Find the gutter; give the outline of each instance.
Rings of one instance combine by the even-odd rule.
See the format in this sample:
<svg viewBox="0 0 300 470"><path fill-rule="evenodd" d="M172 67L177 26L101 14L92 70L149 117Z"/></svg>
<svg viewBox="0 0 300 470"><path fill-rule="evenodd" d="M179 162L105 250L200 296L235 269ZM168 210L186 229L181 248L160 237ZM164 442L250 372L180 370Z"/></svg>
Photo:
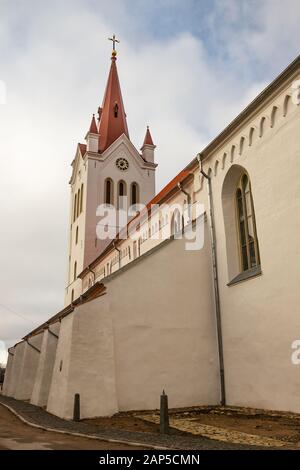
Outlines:
<svg viewBox="0 0 300 470"><path fill-rule="evenodd" d="M219 363L220 384L221 390L221 405L226 406L225 372L224 369L224 360L223 343L222 328L221 313L220 300L219 287L218 272L217 261L216 240L216 236L214 216L213 200L211 179L209 175L204 172L202 164L202 156L200 153L196 157L199 165L199 169L201 173L207 181L208 191L209 215L210 227L211 243L212 259L213 277L214 287L215 309L217 332Z"/></svg>
<svg viewBox="0 0 300 470"><path fill-rule="evenodd" d="M188 222L192 219L191 214L191 197L189 193L185 190L183 188L181 182L178 182L177 185L180 191L187 196L188 214L189 220Z"/></svg>

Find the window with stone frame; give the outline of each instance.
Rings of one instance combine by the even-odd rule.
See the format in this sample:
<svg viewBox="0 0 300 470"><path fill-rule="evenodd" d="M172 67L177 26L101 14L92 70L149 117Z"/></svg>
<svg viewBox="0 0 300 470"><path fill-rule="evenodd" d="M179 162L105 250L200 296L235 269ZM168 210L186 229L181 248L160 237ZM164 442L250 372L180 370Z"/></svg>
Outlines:
<svg viewBox="0 0 300 470"><path fill-rule="evenodd" d="M259 250L256 227L251 185L248 175L244 173L239 180L236 191L236 207L237 217L238 235L240 258L241 271L246 271L260 265L260 261Z"/></svg>

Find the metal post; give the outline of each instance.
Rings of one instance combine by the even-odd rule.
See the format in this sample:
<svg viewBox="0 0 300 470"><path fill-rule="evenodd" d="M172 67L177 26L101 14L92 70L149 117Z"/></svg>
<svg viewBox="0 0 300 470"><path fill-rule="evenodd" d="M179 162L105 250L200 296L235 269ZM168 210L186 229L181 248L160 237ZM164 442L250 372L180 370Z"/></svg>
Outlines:
<svg viewBox="0 0 300 470"><path fill-rule="evenodd" d="M168 396L166 395L164 389L163 392L161 396L160 397L160 433L163 434L168 434L169 432L169 423L168 404Z"/></svg>
<svg viewBox="0 0 300 470"><path fill-rule="evenodd" d="M73 417L73 421L77 422L80 421L80 394L76 393L74 397L74 406Z"/></svg>

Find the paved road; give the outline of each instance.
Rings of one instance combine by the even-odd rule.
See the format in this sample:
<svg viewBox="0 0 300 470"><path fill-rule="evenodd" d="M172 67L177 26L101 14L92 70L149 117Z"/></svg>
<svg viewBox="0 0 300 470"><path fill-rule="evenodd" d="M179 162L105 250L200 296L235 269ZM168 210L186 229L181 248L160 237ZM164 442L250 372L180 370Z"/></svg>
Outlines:
<svg viewBox="0 0 300 470"><path fill-rule="evenodd" d="M89 439L64 435L57 433L49 432L33 428L23 423L7 409L0 405L0 450L131 450L142 449L142 447L132 447L121 444L117 444L100 441L96 441Z"/></svg>

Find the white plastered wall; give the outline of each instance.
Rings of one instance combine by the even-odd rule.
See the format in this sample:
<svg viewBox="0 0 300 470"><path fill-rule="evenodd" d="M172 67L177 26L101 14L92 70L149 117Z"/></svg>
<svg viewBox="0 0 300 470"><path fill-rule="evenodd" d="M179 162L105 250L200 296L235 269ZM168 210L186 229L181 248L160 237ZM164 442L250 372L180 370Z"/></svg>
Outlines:
<svg viewBox="0 0 300 470"><path fill-rule="evenodd" d="M291 363L292 342L300 337L300 322L299 309L300 249L299 240L300 218L300 141L299 137L300 119L300 108L291 103L287 115L283 117L283 101L288 89L255 117L242 132L247 136L250 126L255 126L256 137L250 146L247 139L241 156L237 151L231 163L229 149L234 143L238 149L239 135L235 137L215 155L205 162L205 170L209 172L209 167L213 168L217 157L220 161L216 176L212 171L212 182L215 213L222 317L227 404L234 405L300 412L299 390L300 386L300 368ZM228 238L232 233L225 232L222 198L222 188L225 177L232 165L239 165L247 171L251 180L261 261L262 275L227 287L235 268L231 266L232 258L227 250ZM278 107L276 120L272 128L268 118L275 103ZM258 137L258 125L262 115L267 116L263 135ZM227 150L227 157L223 170L221 164L222 156Z"/></svg>
<svg viewBox="0 0 300 470"><path fill-rule="evenodd" d="M25 341L20 344L23 350L22 360L18 362L18 367L16 371L18 375L14 397L20 400L30 400L36 376L40 353L38 351L41 347L43 334L40 333L36 335L29 338L30 345Z"/></svg>
<svg viewBox="0 0 300 470"><path fill-rule="evenodd" d="M31 403L38 406L45 406L47 405L52 376L56 353L59 332L60 326L60 322L50 325L49 328L45 329L43 333L43 338L37 371L32 394L31 399Z"/></svg>
<svg viewBox="0 0 300 470"><path fill-rule="evenodd" d="M210 251L208 235L206 232L204 249L197 251L184 251L185 240L173 240L160 247L149 255L139 259L125 270L106 282L111 313L113 318L117 391L119 410L142 409L151 409L159 407L159 397L163 389L168 393L170 407L176 407L219 403L218 356L211 285Z"/></svg>
<svg viewBox="0 0 300 470"><path fill-rule="evenodd" d="M77 307L74 312L63 319L61 327L51 388L47 410L52 413L67 419L72 419L73 413L74 395L79 392L81 401L81 417L89 417L114 414L117 410L115 391L115 373L113 351L113 339L111 317L108 313L105 295L99 299L89 302Z"/></svg>

